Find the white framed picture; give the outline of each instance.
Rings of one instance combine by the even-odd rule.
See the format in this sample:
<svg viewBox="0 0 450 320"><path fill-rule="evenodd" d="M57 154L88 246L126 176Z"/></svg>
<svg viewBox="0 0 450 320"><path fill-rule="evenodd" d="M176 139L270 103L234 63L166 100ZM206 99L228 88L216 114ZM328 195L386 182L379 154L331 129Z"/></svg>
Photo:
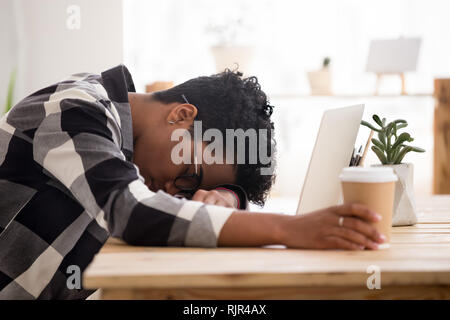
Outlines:
<svg viewBox="0 0 450 320"><path fill-rule="evenodd" d="M372 40L370 46L366 69L366 71L381 74L397 74L416 70L421 43L421 38L399 38L397 39L388 39Z"/></svg>

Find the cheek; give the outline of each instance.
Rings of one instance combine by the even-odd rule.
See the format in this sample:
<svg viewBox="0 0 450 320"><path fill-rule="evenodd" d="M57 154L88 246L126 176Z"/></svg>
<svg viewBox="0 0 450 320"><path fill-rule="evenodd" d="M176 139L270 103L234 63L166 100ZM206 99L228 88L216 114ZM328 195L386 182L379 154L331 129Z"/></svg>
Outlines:
<svg viewBox="0 0 450 320"><path fill-rule="evenodd" d="M153 163L155 163L156 162L152 160L152 156L149 152L145 152L145 149L140 148L139 145L136 145L134 151L134 156L133 161L137 166L139 169L141 175L145 178L151 176L151 168L153 167Z"/></svg>
<svg viewBox="0 0 450 320"><path fill-rule="evenodd" d="M160 181L164 181L172 178L176 175L178 168L171 159L171 148L170 144L156 144L152 146L142 143L138 143L135 145L134 158L134 162L139 168L141 174L144 178L149 177Z"/></svg>
<svg viewBox="0 0 450 320"><path fill-rule="evenodd" d="M158 160L158 167L160 171L161 178L169 180L169 179L173 179L176 177L180 170L180 165L177 165L173 162L171 157L172 147L170 144L166 144L157 155Z"/></svg>

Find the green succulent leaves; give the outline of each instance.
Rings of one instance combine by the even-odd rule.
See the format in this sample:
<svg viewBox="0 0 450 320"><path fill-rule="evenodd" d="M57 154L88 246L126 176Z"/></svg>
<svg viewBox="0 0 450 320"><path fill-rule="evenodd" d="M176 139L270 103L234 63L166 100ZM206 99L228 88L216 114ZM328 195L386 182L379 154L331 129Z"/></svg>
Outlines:
<svg viewBox="0 0 450 320"><path fill-rule="evenodd" d="M373 145L371 148L373 152L377 155L382 164L400 164L405 156L409 152L426 152L422 148L410 146L405 144L414 140L409 133L403 132L399 134L398 131L408 126L407 120L399 119L386 124L386 118L381 119L378 115L374 114L372 118L375 123L374 125L366 121L361 121L361 125L365 126L378 133L378 139L372 137L371 141Z"/></svg>
<svg viewBox="0 0 450 320"><path fill-rule="evenodd" d="M369 128L374 131L379 132L380 130L376 128L369 123L363 120L362 119L361 124Z"/></svg>

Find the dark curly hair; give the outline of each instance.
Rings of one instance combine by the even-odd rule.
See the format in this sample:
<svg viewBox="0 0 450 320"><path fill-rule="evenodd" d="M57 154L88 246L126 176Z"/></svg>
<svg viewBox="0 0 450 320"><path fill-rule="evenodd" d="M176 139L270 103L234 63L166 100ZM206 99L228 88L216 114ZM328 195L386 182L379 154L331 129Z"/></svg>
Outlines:
<svg viewBox="0 0 450 320"><path fill-rule="evenodd" d="M226 129L242 129L246 131L254 128L258 134L259 129L266 129L267 135L257 134L257 146L266 145L266 156L270 159L269 163L263 163L258 151L256 161L249 161L249 138L245 138L245 164L236 163L236 184L240 185L246 192L250 202L263 206L270 190L275 180L273 169L275 168L275 150L276 144L273 138L274 125L270 118L274 108L269 103L266 95L262 90L257 78L253 76L244 78L242 73L226 69L225 71L211 76L203 76L192 79L167 90L155 92L152 97L163 103L185 102L183 96L199 110L195 120L202 120L202 131L212 128L220 130L224 138L223 142L226 149ZM261 174L262 168L272 168L271 174ZM234 154L236 155L237 145L235 137Z"/></svg>

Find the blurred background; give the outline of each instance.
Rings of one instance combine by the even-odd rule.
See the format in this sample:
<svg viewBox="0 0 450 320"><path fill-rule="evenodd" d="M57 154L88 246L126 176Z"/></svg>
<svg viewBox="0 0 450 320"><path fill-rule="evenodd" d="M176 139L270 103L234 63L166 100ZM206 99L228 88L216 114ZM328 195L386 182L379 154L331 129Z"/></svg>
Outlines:
<svg viewBox="0 0 450 320"><path fill-rule="evenodd" d="M375 113L390 120L401 118L409 122L408 130L415 139L414 144L426 149L426 153L409 153L404 160L415 164L415 190L417 197L433 194L434 111L436 102L434 96L434 78L450 78L450 18L450 2L446 0L330 0L301 1L297 0L234 0L222 1L200 0L38 0L0 0L0 104L5 101L4 110L27 95L72 73L81 72L99 72L123 62L133 75L137 91L144 92L168 87L200 75L209 75L228 67L233 69L237 66L246 75L256 75L275 108L273 116L278 144L277 181L265 210L283 204L287 211L295 211L323 110L360 103L366 104L365 120ZM378 159L370 151L365 164L377 163ZM361 136L367 138L368 130L361 127ZM364 138L358 138L358 144L365 144Z"/></svg>

